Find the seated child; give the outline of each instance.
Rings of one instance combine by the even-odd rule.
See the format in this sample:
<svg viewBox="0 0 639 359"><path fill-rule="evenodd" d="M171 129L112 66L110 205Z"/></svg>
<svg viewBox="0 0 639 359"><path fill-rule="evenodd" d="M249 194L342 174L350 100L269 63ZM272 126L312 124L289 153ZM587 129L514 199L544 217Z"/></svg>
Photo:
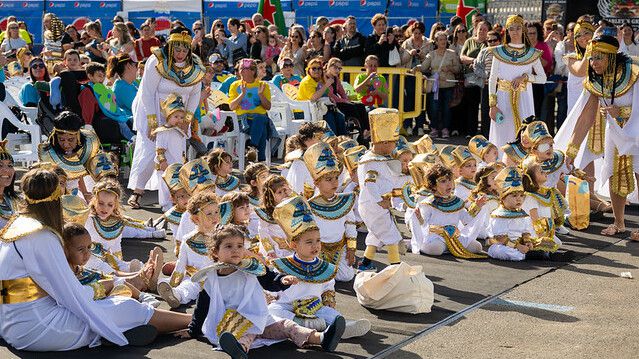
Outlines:
<svg viewBox="0 0 639 359"><path fill-rule="evenodd" d="M169 190L163 180L163 173L169 165L176 163L183 164L186 160L186 140L188 137L185 131L188 126L186 121L187 113L181 96L174 94L170 94L161 104L162 115L166 118L166 123L152 131L156 137L155 142L156 153L155 158L155 181L151 186L158 189L158 200L163 211L167 211L172 205Z"/></svg>
<svg viewBox="0 0 639 359"><path fill-rule="evenodd" d="M256 213L257 208L261 207L261 201L264 184L269 175L269 168L263 163L252 163L246 167L244 174L244 178L250 189L248 193L250 208L249 222L247 226L249 233L249 239L253 242L257 240L259 221L259 217Z"/></svg>
<svg viewBox="0 0 639 359"><path fill-rule="evenodd" d="M518 166L523 161L528 154L532 146L531 140L528 136L527 127L529 122L524 122L517 134L515 141L508 143L501 148L503 154L501 161L506 164L507 167ZM534 116L530 116L526 121L534 120Z"/></svg>
<svg viewBox="0 0 639 359"><path fill-rule="evenodd" d="M338 316L330 327L323 332L303 327L288 319L276 319L269 314L263 289L274 291L284 290L299 282L295 276L276 274L256 260L245 258L244 231L234 225L225 225L212 234L208 247L209 254L216 263L199 272L198 276L204 277L204 289L200 294L191 324L187 332L179 335L183 337L197 337L203 333L212 344L216 345L233 358L247 358L247 352L253 348L281 340L290 339L300 348L310 344L321 345L325 351L334 351L344 331L345 323L343 317Z"/></svg>
<svg viewBox="0 0 639 359"><path fill-rule="evenodd" d="M249 235L248 226L252 209L251 210L249 197L245 192L236 191L228 193L221 198L221 202L226 205L223 211L222 204L220 207L220 225L231 224L237 225L240 228L245 232L247 239ZM259 244L259 240L254 243L250 242L246 244L248 249L254 244L256 248ZM222 213L227 207L229 213Z"/></svg>
<svg viewBox="0 0 639 359"><path fill-rule="evenodd" d="M176 308L197 298L201 288L200 283L191 282L191 276L198 270L212 263L211 259L208 255L207 243L219 220L218 199L212 190L205 190L197 193L189 200L187 208L192 220L196 226L196 230L188 234L183 238L177 261L169 281L163 280L158 284L158 294L168 303L171 308Z"/></svg>
<svg viewBox="0 0 639 359"><path fill-rule="evenodd" d="M276 206L284 200L293 194L286 179L281 176L273 174L269 176L264 184L264 188L262 200L262 206L255 209L256 214L260 217L258 228L258 234L260 242L260 252L265 258L270 259L280 258L289 256L293 253L286 239L286 235L281 226L277 223L273 217L273 212Z"/></svg>
<svg viewBox="0 0 639 359"><path fill-rule="evenodd" d="M208 156L208 161L209 167L215 179L215 183L216 187L215 191L218 196L223 196L229 192L239 190L240 181L236 176L232 175L233 163L231 155L220 148L215 148Z"/></svg>
<svg viewBox="0 0 639 359"><path fill-rule="evenodd" d="M342 185L342 193L354 193L358 199L359 195L360 189L357 173L359 159L366 153L366 147L360 145L349 149L345 150L343 155L344 167L349 175L345 179L345 181ZM356 200L353 209L355 224L359 230L366 229L359 213L358 205L358 200Z"/></svg>
<svg viewBox="0 0 639 359"><path fill-rule="evenodd" d="M337 194L339 170L338 162L329 145L322 141L308 148L303 157L307 167L314 180L314 184L320 193L309 200L309 205L314 216L316 224L320 231L321 245L321 258L337 267L337 273L335 279L339 281L351 281L355 275L353 265L355 261L355 253L357 245L357 234L353 209L357 196L353 193Z"/></svg>
<svg viewBox="0 0 639 359"><path fill-rule="evenodd" d="M470 195L476 186L476 182L474 181L474 177L477 170L477 161L466 146L458 146L453 152L459 167L459 176L454 180L455 184L454 195L467 202Z"/></svg>
<svg viewBox="0 0 639 359"><path fill-rule="evenodd" d="M426 198L432 195L427 183L426 174L429 168L434 165L441 162L440 158L436 153L422 153L418 154L410 161L408 166L413 182L402 187L402 196L406 205L405 220L406 224L411 232L411 252L414 254L420 254L420 246L424 241L424 234L420 228L423 223L423 219L417 209L417 205Z"/></svg>
<svg viewBox="0 0 639 359"><path fill-rule="evenodd" d="M420 252L430 255L441 255L448 251L456 257L467 259L476 258L487 258L482 252L482 245L475 240L470 240L460 236L460 228L473 219L464 206L464 201L453 194L453 188L452 171L440 164L434 164L426 171L426 183L432 194L418 204L417 209L423 221L422 228L424 241L419 244ZM478 201L480 207L484 202Z"/></svg>
<svg viewBox="0 0 639 359"><path fill-rule="evenodd" d="M453 178L458 178L460 175L460 169L459 162L456 157L454 153L458 146L452 145L446 145L439 150L439 154L442 164L449 169L450 169L453 175Z"/></svg>
<svg viewBox="0 0 639 359"><path fill-rule="evenodd" d="M411 145L413 152L417 154L427 154L432 153L436 154L438 151L431 138L428 134L425 134L416 141L414 141Z"/></svg>
<svg viewBox="0 0 639 359"><path fill-rule="evenodd" d="M162 220L167 225L174 237L176 248L176 257L180 244L176 237L178 227L181 219L186 209L190 196L180 180L179 176L182 165L181 163L175 163L168 166L164 172L163 177L164 182L167 186L170 192L173 205L169 210L163 213L162 217L157 220L158 223L154 224L157 227Z"/></svg>
<svg viewBox="0 0 639 359"><path fill-rule="evenodd" d="M478 185L470 192L468 211L474 213L478 213L474 217L461 231L461 235L469 240L482 239L486 239L489 237L488 228L488 224L491 214L499 205L499 189L496 184L495 179L497 175L505 166L502 162L495 162L487 165L479 169L475 175L475 182ZM481 201L486 201L481 208L477 203Z"/></svg>
<svg viewBox="0 0 639 359"><path fill-rule="evenodd" d="M315 189L313 185L313 180L303 160L303 155L307 148L320 141L324 134L325 129L316 123L308 122L302 125L298 131L299 135L298 141L299 143L299 149L294 151L286 156L286 161L292 163L287 173L286 179L290 185L293 192L302 195L307 199L312 197L315 193Z"/></svg>
<svg viewBox="0 0 639 359"><path fill-rule="evenodd" d="M269 304L268 308L271 315L278 320L288 319L308 328L321 330L334 324L341 316L339 312L334 309L335 303L334 277L337 273L337 268L332 264L326 262L318 257L321 253L321 246L320 233L309 207L300 196L294 196L283 201L275 208L273 216L277 222L285 231L287 240L295 253L289 256L278 258L272 261L275 268L281 274L297 277L298 283L279 293L278 299ZM366 320L347 322L343 337L348 338L365 335L370 329L370 323Z"/></svg>
<svg viewBox="0 0 639 359"><path fill-rule="evenodd" d="M482 135L476 135L469 140L468 147L469 151L475 156L481 160L477 166L480 169L488 165L488 164L496 162L498 158L498 150L496 146L490 142Z"/></svg>

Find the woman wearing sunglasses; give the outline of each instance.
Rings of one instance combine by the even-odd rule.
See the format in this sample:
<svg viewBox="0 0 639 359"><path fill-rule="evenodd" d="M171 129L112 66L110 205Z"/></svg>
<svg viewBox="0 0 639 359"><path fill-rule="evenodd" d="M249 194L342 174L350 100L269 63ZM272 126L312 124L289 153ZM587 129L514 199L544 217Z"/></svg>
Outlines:
<svg viewBox="0 0 639 359"><path fill-rule="evenodd" d="M302 80L301 76L294 73L294 68L295 66L292 59L288 57L283 57L278 65L280 68L280 73L279 73L273 77L272 82L281 90L283 84L290 84L294 86L298 86Z"/></svg>
<svg viewBox="0 0 639 359"><path fill-rule="evenodd" d="M280 54L279 61L280 63L285 57L292 58L294 65L294 73L301 76L305 74L304 67L305 53L304 38L303 31L296 27L292 27L289 32L289 36L286 41L285 45Z"/></svg>
<svg viewBox="0 0 639 359"><path fill-rule="evenodd" d="M10 57L7 53L14 57L17 50L27 46L26 41L20 37L19 28L17 22L10 22L7 27L7 34L1 44L0 49L6 56Z"/></svg>
<svg viewBox="0 0 639 359"><path fill-rule="evenodd" d="M309 61L307 68L307 75L302 80L300 84L297 100L304 101L310 101L315 105L318 115L321 114L335 135L346 135L345 116L338 109L335 102L333 102L329 96L329 92L336 79L334 76L324 72L321 58L314 58Z"/></svg>
<svg viewBox="0 0 639 359"><path fill-rule="evenodd" d="M21 89L19 95L20 102L26 107L37 107L38 103L41 99L48 103L49 99L49 85L50 77L44 62L41 58L37 57L32 59L29 64L29 76L31 81L24 84Z"/></svg>

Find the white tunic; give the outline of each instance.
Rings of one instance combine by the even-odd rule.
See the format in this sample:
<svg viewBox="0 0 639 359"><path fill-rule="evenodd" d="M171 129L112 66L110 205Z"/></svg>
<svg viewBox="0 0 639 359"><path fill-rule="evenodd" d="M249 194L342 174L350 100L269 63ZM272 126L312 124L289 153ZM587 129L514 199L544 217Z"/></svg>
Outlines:
<svg viewBox="0 0 639 359"><path fill-rule="evenodd" d="M259 218L258 235L260 240L260 244L259 248L262 255L268 258L277 258L286 257L292 255L293 251L287 248L286 239L286 235L283 229L278 224Z"/></svg>
<svg viewBox="0 0 639 359"><path fill-rule="evenodd" d="M521 238L525 232L534 236L535 232L532 221L528 215L524 217L514 218L499 218L491 217L489 221L489 234L491 238L498 235L507 235L511 241L516 241ZM498 259L505 260L520 261L525 259L525 254L521 253L515 248L511 248L501 244L492 244L488 250L488 255L493 258Z"/></svg>
<svg viewBox="0 0 639 359"><path fill-rule="evenodd" d="M459 229L463 228L464 224L469 223L473 218L463 206L459 209L455 211L447 212L441 210L427 203L427 201L421 201L418 205L419 210L423 220L421 227L422 235L424 239L422 243L417 243L417 245L422 251L425 246L434 241L438 241L442 243L446 244L446 240L438 234L431 231L429 226L447 226L451 225ZM462 245L467 249L469 246L469 240L460 235L459 240Z"/></svg>
<svg viewBox="0 0 639 359"><path fill-rule="evenodd" d="M103 244L104 249L110 253L118 259L122 259L122 248L121 244L122 240L122 235L125 225L121 224L121 228L113 231L107 232L98 224L102 222L95 216L90 214L85 225L85 229L89 232L92 242ZM115 268L116 270L129 271L130 262L120 261L126 266L118 268Z"/></svg>
<svg viewBox="0 0 639 359"><path fill-rule="evenodd" d="M198 234L196 230L184 237L180 247L178 258L176 262L174 270L169 281L173 289L174 294L181 304L186 304L196 299L201 289L200 283L193 283L190 278L194 274L199 270L213 263L213 259L207 255L198 253L188 245L188 240L192 237Z"/></svg>
<svg viewBox="0 0 639 359"><path fill-rule="evenodd" d="M294 192L302 196L306 196L306 194L309 190L315 188L314 182L310 173L303 159L301 158L293 160L293 161L288 172L286 176L287 181L291 187ZM313 192L317 194L317 191Z"/></svg>
<svg viewBox="0 0 639 359"><path fill-rule="evenodd" d="M72 272L65 257L60 238L49 230L41 229L13 242L0 241L0 279L7 280L31 277L49 296L34 301L14 304L0 304L0 336L16 349L35 351L66 351L88 346L94 347L100 344L100 336L117 345L126 345L127 341L109 313L93 301L93 290L82 286Z"/></svg>

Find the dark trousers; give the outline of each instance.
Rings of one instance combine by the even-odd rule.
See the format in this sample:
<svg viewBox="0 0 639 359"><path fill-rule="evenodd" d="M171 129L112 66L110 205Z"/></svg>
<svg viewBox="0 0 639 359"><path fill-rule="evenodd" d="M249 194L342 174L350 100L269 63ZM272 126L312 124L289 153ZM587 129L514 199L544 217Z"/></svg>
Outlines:
<svg viewBox="0 0 639 359"><path fill-rule="evenodd" d="M568 112L567 103L567 85L563 82L561 91L556 95L557 105L556 126L557 130L561 127L567 116L567 110Z"/></svg>
<svg viewBox="0 0 639 359"><path fill-rule="evenodd" d="M453 93L454 88L453 87L449 88L440 88L437 101L433 95L431 102L430 101L432 115L431 122L431 129L435 129L439 130L446 129L450 129L451 123L451 110L449 106Z"/></svg>
<svg viewBox="0 0 639 359"><path fill-rule="evenodd" d="M542 106L544 101L545 95L545 85L543 84L532 84L533 95L534 103L535 115L539 120L542 116Z"/></svg>
<svg viewBox="0 0 639 359"><path fill-rule="evenodd" d="M356 118L359 123L359 128L360 132L365 130L369 130L370 128L367 111L365 105L361 103L347 102L340 102L336 104L339 111L343 113L345 117L351 117Z"/></svg>
<svg viewBox="0 0 639 359"><path fill-rule="evenodd" d="M461 115L462 122L460 128L460 135L466 135L473 136L477 134L478 123L479 107L481 100L481 89L477 86L472 85L464 88L464 97L461 105L462 117Z"/></svg>
<svg viewBox="0 0 639 359"><path fill-rule="evenodd" d="M488 86L486 85L482 88L481 95L481 126L480 133L487 138L489 137L489 133L490 127L491 122L489 114L490 107L489 106L489 97Z"/></svg>

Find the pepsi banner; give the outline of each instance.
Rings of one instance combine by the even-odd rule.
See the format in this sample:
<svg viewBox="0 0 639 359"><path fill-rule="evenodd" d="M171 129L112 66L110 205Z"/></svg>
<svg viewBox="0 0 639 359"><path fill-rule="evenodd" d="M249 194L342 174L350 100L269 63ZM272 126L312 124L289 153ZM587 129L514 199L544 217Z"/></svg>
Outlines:
<svg viewBox="0 0 639 359"><path fill-rule="evenodd" d="M0 0L0 30L5 31L7 24L7 17L13 15L20 21L24 21L30 33L33 34L34 39L34 43L41 43L42 34L42 19L44 11L44 1L22 0Z"/></svg>
<svg viewBox="0 0 639 359"><path fill-rule="evenodd" d="M180 20L187 28L191 29L191 25L197 20L201 20L201 16L200 12L190 12L172 11L168 12L156 11L129 11L127 14L127 20L133 22L137 29L143 24L146 19L153 17L156 19L156 27L155 31L156 35L168 35L171 27L171 21Z"/></svg>
<svg viewBox="0 0 639 359"><path fill-rule="evenodd" d="M314 24L317 17L322 16L328 17L331 23L343 23L348 15L356 16L358 31L365 35L372 33L372 26L369 20L377 13L384 13L386 9L387 0L293 0L293 7L296 17L296 22L307 28Z"/></svg>
<svg viewBox="0 0 639 359"><path fill-rule="evenodd" d="M437 18L437 14L438 0L390 0L389 11L389 25L395 25L400 26L414 20L421 21L425 23L428 30Z"/></svg>
<svg viewBox="0 0 639 359"><path fill-rule="evenodd" d="M259 0L205 0L203 4L203 16L207 27L207 31L210 30L210 27L213 20L220 19L224 22L225 26L228 19L232 18L236 18L240 20L247 19L251 19L251 16L258 11ZM285 2L281 2L284 8Z"/></svg>
<svg viewBox="0 0 639 359"><path fill-rule="evenodd" d="M50 0L46 2L45 12L50 13L54 13L66 25L73 24L79 31L88 21L95 21L99 19L102 25L103 36L111 29L111 21L116 14L121 10L121 1L117 0L84 0L80 1L72 0Z"/></svg>

